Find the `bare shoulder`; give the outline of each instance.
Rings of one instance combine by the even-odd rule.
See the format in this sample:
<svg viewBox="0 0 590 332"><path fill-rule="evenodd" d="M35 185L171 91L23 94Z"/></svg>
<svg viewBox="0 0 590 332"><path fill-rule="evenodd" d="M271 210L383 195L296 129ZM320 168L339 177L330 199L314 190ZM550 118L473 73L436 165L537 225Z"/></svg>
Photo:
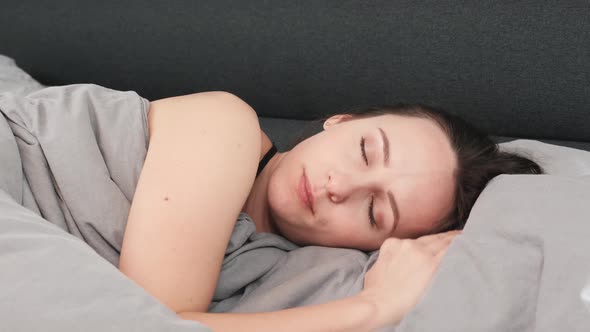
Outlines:
<svg viewBox="0 0 590 332"><path fill-rule="evenodd" d="M161 99L150 102L150 111L148 117L148 122L150 137L159 125L161 117L181 117L179 118L192 117L189 112L202 112L201 116L209 119L217 117L226 122L240 123L244 126L235 135L250 134L260 135L260 147L258 160L262 159L265 154L272 147L272 142L268 136L260 127L258 118L255 110L247 103L237 96L231 93L223 91L209 91ZM254 132L243 133L250 130Z"/></svg>
<svg viewBox="0 0 590 332"><path fill-rule="evenodd" d="M235 95L228 92L220 91L209 91L161 99L150 102L150 109L148 115L148 124L150 137L160 127L161 123L167 124L170 122L175 122L179 124L184 121L197 120L201 120L198 122L191 122L196 126L211 125L217 123L231 125L241 125L242 129L240 132L252 130L259 134L261 132L257 115L254 109L240 98Z"/></svg>

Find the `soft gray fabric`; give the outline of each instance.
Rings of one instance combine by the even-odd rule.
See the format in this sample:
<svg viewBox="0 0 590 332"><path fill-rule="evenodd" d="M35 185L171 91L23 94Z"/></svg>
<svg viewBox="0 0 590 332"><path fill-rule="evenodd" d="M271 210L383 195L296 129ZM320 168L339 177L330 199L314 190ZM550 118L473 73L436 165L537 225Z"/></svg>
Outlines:
<svg viewBox="0 0 590 332"><path fill-rule="evenodd" d="M41 218L38 214L22 206L4 191L0 191L0 330L14 332L42 332L85 331L93 332L114 331L148 331L203 332L211 330L196 322L183 320L129 279L113 266L96 254L88 245Z"/></svg>
<svg viewBox="0 0 590 332"><path fill-rule="evenodd" d="M529 140L522 139L500 144L500 149L504 151L516 153L526 156L538 162L539 165L543 167L545 173L552 175L567 176L572 176L577 177L590 175L590 152L556 145L543 143L535 140Z"/></svg>
<svg viewBox="0 0 590 332"><path fill-rule="evenodd" d="M584 288L580 296L582 300L585 304L590 314L590 277L588 281L588 282Z"/></svg>
<svg viewBox="0 0 590 332"><path fill-rule="evenodd" d="M214 312L259 312L270 311L326 302L343 298L357 293L361 290L365 271L368 266L368 258L366 254L358 250L309 246L288 252L277 252L278 259L273 261L270 269L258 279L249 284L238 294L225 300L210 309ZM247 273L249 268L245 263L245 270L238 273Z"/></svg>
<svg viewBox="0 0 590 332"><path fill-rule="evenodd" d="M44 218L84 241L113 264L117 263L131 201L147 150L147 138L146 121L148 102L133 92L121 92L90 84L79 84L60 87L47 87L25 95L8 91L0 95L0 109L11 128L19 148L24 174L34 198L26 208L39 211Z"/></svg>
<svg viewBox="0 0 590 332"><path fill-rule="evenodd" d="M264 276L280 261L284 258L287 252L299 247L278 235L267 233L256 233L254 221L246 214L240 213L226 250L222 268L212 302L209 308L209 312L226 312L233 308L249 291L253 287L249 285Z"/></svg>
<svg viewBox="0 0 590 332"><path fill-rule="evenodd" d="M21 94L25 94L45 87L23 70L16 64L15 60L0 53L0 92L9 91Z"/></svg>

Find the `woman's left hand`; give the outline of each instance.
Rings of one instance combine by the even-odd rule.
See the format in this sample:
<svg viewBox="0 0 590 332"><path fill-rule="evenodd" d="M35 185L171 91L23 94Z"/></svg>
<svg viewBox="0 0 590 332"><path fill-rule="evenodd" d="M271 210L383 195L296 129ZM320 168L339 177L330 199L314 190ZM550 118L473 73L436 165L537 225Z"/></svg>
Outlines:
<svg viewBox="0 0 590 332"><path fill-rule="evenodd" d="M421 237L417 239L399 239L391 238L386 240L381 247L377 261L365 275L364 288L359 295L364 297L376 304L377 308L379 325L397 324L407 312L413 308L419 300L429 283L452 240L461 231L450 231L450 232L435 234Z"/></svg>

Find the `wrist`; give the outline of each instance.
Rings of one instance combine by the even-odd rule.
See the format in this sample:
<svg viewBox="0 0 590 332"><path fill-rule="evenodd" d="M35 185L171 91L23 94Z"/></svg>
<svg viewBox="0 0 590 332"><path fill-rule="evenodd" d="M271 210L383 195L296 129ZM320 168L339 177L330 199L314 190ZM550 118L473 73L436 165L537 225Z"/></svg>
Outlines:
<svg viewBox="0 0 590 332"><path fill-rule="evenodd" d="M372 325L372 329L378 329L384 327L398 324L403 317L402 311L396 305L395 300L391 298L383 299L383 297L370 291L364 290L357 294L357 299L371 307L372 311L372 316L371 321Z"/></svg>

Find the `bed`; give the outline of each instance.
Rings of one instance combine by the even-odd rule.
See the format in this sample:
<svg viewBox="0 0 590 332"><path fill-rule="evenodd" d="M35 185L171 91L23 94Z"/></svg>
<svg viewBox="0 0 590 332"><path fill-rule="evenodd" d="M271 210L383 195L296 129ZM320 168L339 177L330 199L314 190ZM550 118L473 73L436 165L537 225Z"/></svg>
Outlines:
<svg viewBox="0 0 590 332"><path fill-rule="evenodd" d="M237 94L259 113L262 128L282 151L296 138L320 130L314 118L358 105L415 102L430 103L460 115L492 135L502 149L519 152L539 161L546 175L504 175L494 178L475 203L463 234L454 241L420 303L398 324L382 331L588 331L590 327L590 36L589 5L583 1L486 3L468 4L457 1L363 1L296 3L197 1L159 3L131 0L123 2L62 1L58 4L25 0L7 2L0 15L0 331L209 331L206 325L182 320L116 269L123 232L116 222L125 217L146 150L145 117L149 100L202 91L221 90ZM249 216L240 214L228 247L210 312L257 312L320 303L352 295L362 290L363 276L378 254L348 249L297 246L278 236L255 233ZM126 164L117 163L115 155L127 155ZM74 163L86 173L71 172ZM65 145L76 154L61 154Z"/></svg>

